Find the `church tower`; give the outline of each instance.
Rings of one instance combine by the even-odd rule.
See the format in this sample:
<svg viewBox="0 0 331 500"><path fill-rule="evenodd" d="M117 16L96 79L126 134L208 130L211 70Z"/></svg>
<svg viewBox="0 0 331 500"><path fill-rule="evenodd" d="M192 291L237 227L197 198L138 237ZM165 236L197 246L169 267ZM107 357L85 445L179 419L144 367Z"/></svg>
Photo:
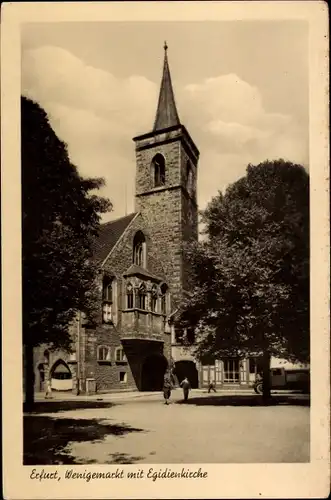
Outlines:
<svg viewBox="0 0 331 500"><path fill-rule="evenodd" d="M176 106L169 67L167 51L168 47L165 42L164 49L164 57L163 72L154 126L152 131L134 138L136 149L136 180L135 211L140 212L145 220L154 244L157 249L158 257L162 262L174 302L173 308L184 290L189 290L189 281L190 271L185 252L185 243L192 239L198 240L197 179L199 152L185 127L181 124Z"/></svg>

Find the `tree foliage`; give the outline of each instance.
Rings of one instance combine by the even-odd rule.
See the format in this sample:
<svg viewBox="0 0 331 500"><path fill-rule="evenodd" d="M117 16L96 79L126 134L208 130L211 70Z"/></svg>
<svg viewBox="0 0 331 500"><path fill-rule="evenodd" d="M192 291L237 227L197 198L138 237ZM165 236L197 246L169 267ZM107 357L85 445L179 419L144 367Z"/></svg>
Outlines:
<svg viewBox="0 0 331 500"><path fill-rule="evenodd" d="M267 161L255 166L249 165L245 176L229 187L224 195L220 192L210 203L202 215L206 239L190 246L189 251L195 286L183 302L179 316L180 324L196 327L198 357L209 355L216 357L231 355L241 356L264 353L270 356L306 362L309 358L309 176L302 166L280 160L271 162Z"/></svg>
<svg viewBox="0 0 331 500"><path fill-rule="evenodd" d="M92 258L92 244L98 234L101 214L111 209L111 203L105 198L96 195L96 191L104 184L101 178L82 178L75 167L70 161L66 145L57 137L50 125L45 111L36 103L22 96L21 103L22 188L22 264L23 286L23 341L25 345L36 346L45 342L56 348L70 348L70 340L68 326L79 309L91 315L95 309L96 291L94 284L97 270Z"/></svg>

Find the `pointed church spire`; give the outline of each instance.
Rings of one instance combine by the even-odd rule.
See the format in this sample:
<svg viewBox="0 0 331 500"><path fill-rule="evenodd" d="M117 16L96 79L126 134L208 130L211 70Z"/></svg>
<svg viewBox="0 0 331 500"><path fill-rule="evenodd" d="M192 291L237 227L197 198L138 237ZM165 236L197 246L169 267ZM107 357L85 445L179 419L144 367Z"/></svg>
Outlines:
<svg viewBox="0 0 331 500"><path fill-rule="evenodd" d="M164 58L163 73L160 91L159 96L158 104L154 126L154 131L161 130L176 125L180 125L180 121L178 115L172 86L167 54L168 47L166 41L164 44Z"/></svg>

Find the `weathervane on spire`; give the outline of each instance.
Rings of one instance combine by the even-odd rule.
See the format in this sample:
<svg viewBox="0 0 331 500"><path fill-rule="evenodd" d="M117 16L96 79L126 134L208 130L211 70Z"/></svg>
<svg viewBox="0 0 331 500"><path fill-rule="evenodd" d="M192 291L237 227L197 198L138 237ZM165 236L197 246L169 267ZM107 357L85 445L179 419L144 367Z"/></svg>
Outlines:
<svg viewBox="0 0 331 500"><path fill-rule="evenodd" d="M168 47L166 40L164 43L164 47L165 53L167 51Z"/></svg>

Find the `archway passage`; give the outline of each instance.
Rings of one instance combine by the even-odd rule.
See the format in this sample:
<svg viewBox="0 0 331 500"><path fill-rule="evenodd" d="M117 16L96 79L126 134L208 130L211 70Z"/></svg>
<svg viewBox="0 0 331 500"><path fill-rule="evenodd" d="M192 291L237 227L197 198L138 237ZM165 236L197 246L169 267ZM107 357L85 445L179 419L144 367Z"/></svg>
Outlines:
<svg viewBox="0 0 331 500"><path fill-rule="evenodd" d="M179 383L186 377L187 377L190 383L192 388L198 388L199 384L198 377L198 371L194 362L192 361L186 360L183 360L175 362L175 374L177 378Z"/></svg>
<svg viewBox="0 0 331 500"><path fill-rule="evenodd" d="M144 391L161 391L163 386L164 375L168 366L167 360L164 355L158 354L160 355L152 355L147 357L144 362L142 369L141 390Z"/></svg>
<svg viewBox="0 0 331 500"><path fill-rule="evenodd" d="M45 373L44 364L42 363L41 362L38 366L38 375L37 390L40 390L38 391L43 392L45 389L44 383L45 381Z"/></svg>
<svg viewBox="0 0 331 500"><path fill-rule="evenodd" d="M51 384L52 390L63 391L67 391L72 390L73 386L72 374L69 368L65 362L59 359L53 366L51 370Z"/></svg>

